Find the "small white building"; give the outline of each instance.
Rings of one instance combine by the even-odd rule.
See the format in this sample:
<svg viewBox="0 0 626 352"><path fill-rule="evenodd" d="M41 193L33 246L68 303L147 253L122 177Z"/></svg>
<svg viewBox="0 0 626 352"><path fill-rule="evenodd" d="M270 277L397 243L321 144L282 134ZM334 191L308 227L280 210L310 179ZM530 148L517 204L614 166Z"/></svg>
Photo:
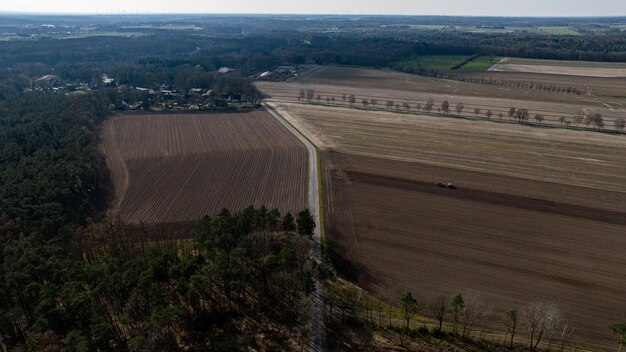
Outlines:
<svg viewBox="0 0 626 352"><path fill-rule="evenodd" d="M263 72L259 77L261 79L269 79L275 77L276 75L275 73L270 71L265 71L267 72Z"/></svg>

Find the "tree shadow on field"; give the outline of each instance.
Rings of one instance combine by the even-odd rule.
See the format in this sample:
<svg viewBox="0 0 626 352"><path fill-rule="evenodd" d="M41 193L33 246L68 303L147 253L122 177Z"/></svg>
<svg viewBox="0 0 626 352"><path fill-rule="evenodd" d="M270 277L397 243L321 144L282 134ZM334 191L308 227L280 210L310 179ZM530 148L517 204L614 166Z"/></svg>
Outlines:
<svg viewBox="0 0 626 352"><path fill-rule="evenodd" d="M328 248L328 252L333 266L340 276L345 279L351 282L358 282L359 272L357 268L347 259L342 255L341 250L337 244L331 242Z"/></svg>

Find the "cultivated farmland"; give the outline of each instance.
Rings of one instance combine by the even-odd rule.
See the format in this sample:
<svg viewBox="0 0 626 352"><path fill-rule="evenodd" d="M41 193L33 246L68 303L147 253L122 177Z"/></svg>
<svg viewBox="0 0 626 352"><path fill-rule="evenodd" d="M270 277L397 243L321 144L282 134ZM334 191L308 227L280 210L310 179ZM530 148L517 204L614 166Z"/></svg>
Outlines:
<svg viewBox="0 0 626 352"><path fill-rule="evenodd" d="M412 101L419 102L420 96L438 94L450 97L477 97L501 100L523 100L527 101L616 108L626 108L626 80L618 78L604 78L516 72L455 72L455 76L473 78L479 81L497 81L505 85L476 84L415 75L391 71L329 66L307 66L305 70L293 83L298 83L289 93L297 95L297 90L308 85L336 86L334 90L340 93L355 94L351 88L367 89L374 91L392 91L384 96L391 99L400 98L408 94L413 97ZM274 84L285 90L290 86L283 83L260 82L256 84L266 93L272 94ZM537 89L553 87L571 88L581 92L581 94L567 94L548 89ZM517 87L517 83L534 86L535 90ZM397 98L395 92L405 92Z"/></svg>
<svg viewBox="0 0 626 352"><path fill-rule="evenodd" d="M283 211L298 211L306 206L306 179L307 161L305 148L268 114L259 110L245 113L161 115L117 115L104 123L102 148L106 155L115 188L115 194L111 209L113 214L128 222L158 223L195 221L206 215L213 215L223 208L237 210L250 205L276 207Z"/></svg>
<svg viewBox="0 0 626 352"><path fill-rule="evenodd" d="M334 262L343 274L374 292L410 289L426 300L438 294L478 293L492 306L491 321L497 322L507 309L523 306L533 300L545 299L557 302L569 323L575 325L575 340L601 347L609 346L614 340L606 326L626 315L626 306L621 299L626 293L626 260L624 256L626 225L626 137L619 135L609 136L591 132L546 129L459 119L293 103L275 102L276 109L322 148L325 189L326 235ZM438 182L456 184L457 191L437 187Z"/></svg>
<svg viewBox="0 0 626 352"><path fill-rule="evenodd" d="M604 77L608 78L615 77L626 77L626 64L622 63L602 62L569 61L553 60L523 59L517 58L504 58L498 63L489 68L489 71L520 72L533 73L582 76L595 77Z"/></svg>

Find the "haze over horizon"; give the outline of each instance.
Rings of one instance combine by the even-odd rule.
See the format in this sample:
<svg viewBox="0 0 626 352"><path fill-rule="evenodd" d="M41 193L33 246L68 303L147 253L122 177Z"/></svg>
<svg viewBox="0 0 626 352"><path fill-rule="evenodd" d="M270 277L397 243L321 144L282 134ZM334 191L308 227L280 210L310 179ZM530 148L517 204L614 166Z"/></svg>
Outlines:
<svg viewBox="0 0 626 352"><path fill-rule="evenodd" d="M195 1L175 2L163 0L143 0L129 1L119 0L80 2L69 0L59 0L52 2L45 0L25 1L0 4L0 12L56 13L61 14L186 14L304 14L407 15L493 16L520 16L547 17L574 16L578 17L595 16L626 16L626 0L597 0L592 5L589 1L576 0L572 1L564 0L529 0L523 3L508 1L486 0L456 0L424 1L398 0L383 2L371 0L347 0L343 1L321 0L314 2L295 3L287 0L267 0L262 2L253 0L241 0L229 2L211 2Z"/></svg>

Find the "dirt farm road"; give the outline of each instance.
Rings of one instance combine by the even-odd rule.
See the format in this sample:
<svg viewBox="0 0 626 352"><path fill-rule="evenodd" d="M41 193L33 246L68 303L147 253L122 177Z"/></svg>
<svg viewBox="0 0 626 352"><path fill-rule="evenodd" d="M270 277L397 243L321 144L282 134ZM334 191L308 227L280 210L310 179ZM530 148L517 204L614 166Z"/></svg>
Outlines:
<svg viewBox="0 0 626 352"><path fill-rule="evenodd" d="M313 259L317 265L321 264L321 229L319 199L318 156L317 151L315 146L281 116L274 111L269 105L264 103L264 108L282 125L299 140L306 146L309 156L308 181L308 191L309 208L317 225L312 238L313 242L311 250L311 254ZM310 326L310 336L309 351L314 352L320 352L325 350L323 327L323 316L324 310L322 298L322 286L320 282L318 273L313 274L314 282L314 289L311 295L312 299Z"/></svg>

